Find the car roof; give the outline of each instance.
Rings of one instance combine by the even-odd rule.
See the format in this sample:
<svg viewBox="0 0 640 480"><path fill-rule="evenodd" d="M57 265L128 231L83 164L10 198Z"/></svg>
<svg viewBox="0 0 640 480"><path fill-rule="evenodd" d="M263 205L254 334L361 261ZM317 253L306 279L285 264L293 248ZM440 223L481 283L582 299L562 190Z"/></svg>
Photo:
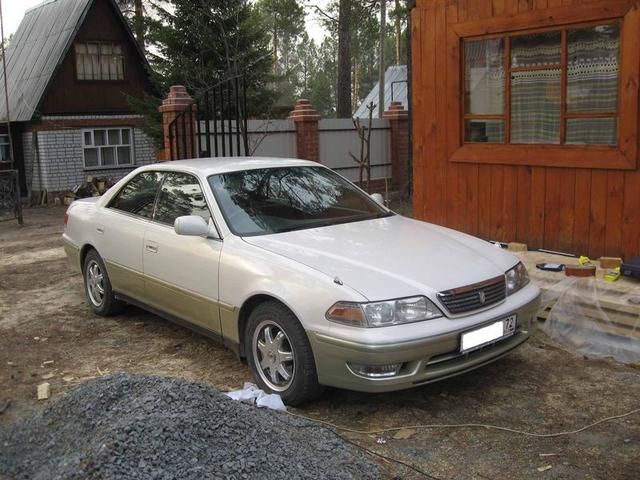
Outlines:
<svg viewBox="0 0 640 480"><path fill-rule="evenodd" d="M255 169L281 167L304 166L319 166L320 164L316 162L304 160L287 158L269 157L212 157L206 158L161 162L152 164L140 168L146 170L179 170L207 176L215 174Z"/></svg>

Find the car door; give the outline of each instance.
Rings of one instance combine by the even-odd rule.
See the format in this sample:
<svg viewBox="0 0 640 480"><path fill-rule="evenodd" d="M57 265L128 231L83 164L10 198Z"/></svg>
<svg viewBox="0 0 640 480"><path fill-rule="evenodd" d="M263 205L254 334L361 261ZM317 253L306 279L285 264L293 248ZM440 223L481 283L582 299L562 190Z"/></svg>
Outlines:
<svg viewBox="0 0 640 480"><path fill-rule="evenodd" d="M211 214L203 190L196 176L186 173L175 172L167 174L160 189L153 219L147 226L144 239L143 260L145 279L145 296L151 305L179 318L216 333L221 332L218 302L218 280L219 260L222 247L222 240L209 238L179 235L174 232L174 222L177 217L187 215L199 215L207 222L212 222Z"/></svg>
<svg viewBox="0 0 640 480"><path fill-rule="evenodd" d="M96 222L96 247L105 262L112 286L115 291L142 301L144 297L143 256L143 245L145 229L152 219L155 201L163 176L162 172L146 171L140 173L134 177L122 188L102 211Z"/></svg>

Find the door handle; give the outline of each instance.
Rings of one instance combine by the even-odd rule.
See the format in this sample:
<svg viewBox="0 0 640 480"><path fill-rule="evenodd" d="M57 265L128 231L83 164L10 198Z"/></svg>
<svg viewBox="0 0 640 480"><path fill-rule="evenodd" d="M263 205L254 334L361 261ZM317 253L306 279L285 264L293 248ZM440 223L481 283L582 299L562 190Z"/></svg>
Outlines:
<svg viewBox="0 0 640 480"><path fill-rule="evenodd" d="M96 229L97 233L100 234L104 234L104 227L100 226L99 225Z"/></svg>
<svg viewBox="0 0 640 480"><path fill-rule="evenodd" d="M148 252L153 253L157 253L158 251L158 245L154 243L147 243L145 246L145 248Z"/></svg>

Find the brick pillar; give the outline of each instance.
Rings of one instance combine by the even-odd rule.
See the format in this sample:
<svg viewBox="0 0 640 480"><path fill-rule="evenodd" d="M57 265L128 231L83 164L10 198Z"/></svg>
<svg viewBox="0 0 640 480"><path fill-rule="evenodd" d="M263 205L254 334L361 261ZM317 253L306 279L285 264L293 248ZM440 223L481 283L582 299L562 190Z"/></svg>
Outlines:
<svg viewBox="0 0 640 480"><path fill-rule="evenodd" d="M296 100L295 109L291 111L288 118L295 121L297 157L303 159L319 162L319 134L318 125L321 117L311 104L309 100L303 99Z"/></svg>
<svg viewBox="0 0 640 480"><path fill-rule="evenodd" d="M404 109L402 103L397 101L392 101L387 111L383 112L383 117L389 121L391 132L391 152L392 174L392 188L397 191L407 193L409 185L408 164L409 157L408 130L408 111Z"/></svg>
<svg viewBox="0 0 640 480"><path fill-rule="evenodd" d="M158 152L156 156L157 160L162 161L184 159L197 157L197 144L195 126L195 121L197 121L197 106L189 94L184 86L171 86L168 96L164 99L159 109L163 117L163 149ZM182 117L178 118L183 112L187 112L191 107L191 114L187 113ZM170 129L170 125L177 119L174 129Z"/></svg>

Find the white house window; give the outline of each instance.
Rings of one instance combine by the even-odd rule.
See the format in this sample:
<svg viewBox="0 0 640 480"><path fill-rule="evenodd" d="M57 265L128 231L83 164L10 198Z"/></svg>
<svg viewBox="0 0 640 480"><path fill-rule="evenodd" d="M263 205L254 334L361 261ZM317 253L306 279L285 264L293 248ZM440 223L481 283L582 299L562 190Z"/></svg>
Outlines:
<svg viewBox="0 0 640 480"><path fill-rule="evenodd" d="M10 162L10 149L9 134L0 134L0 162Z"/></svg>
<svg viewBox="0 0 640 480"><path fill-rule="evenodd" d="M132 128L104 128L100 129L82 130L83 142L84 168L90 168L126 166L133 164L132 140Z"/></svg>
<svg viewBox="0 0 640 480"><path fill-rule="evenodd" d="M124 80L124 55L121 45L112 43L88 42L86 43L75 43L76 67L77 80L119 81Z"/></svg>

